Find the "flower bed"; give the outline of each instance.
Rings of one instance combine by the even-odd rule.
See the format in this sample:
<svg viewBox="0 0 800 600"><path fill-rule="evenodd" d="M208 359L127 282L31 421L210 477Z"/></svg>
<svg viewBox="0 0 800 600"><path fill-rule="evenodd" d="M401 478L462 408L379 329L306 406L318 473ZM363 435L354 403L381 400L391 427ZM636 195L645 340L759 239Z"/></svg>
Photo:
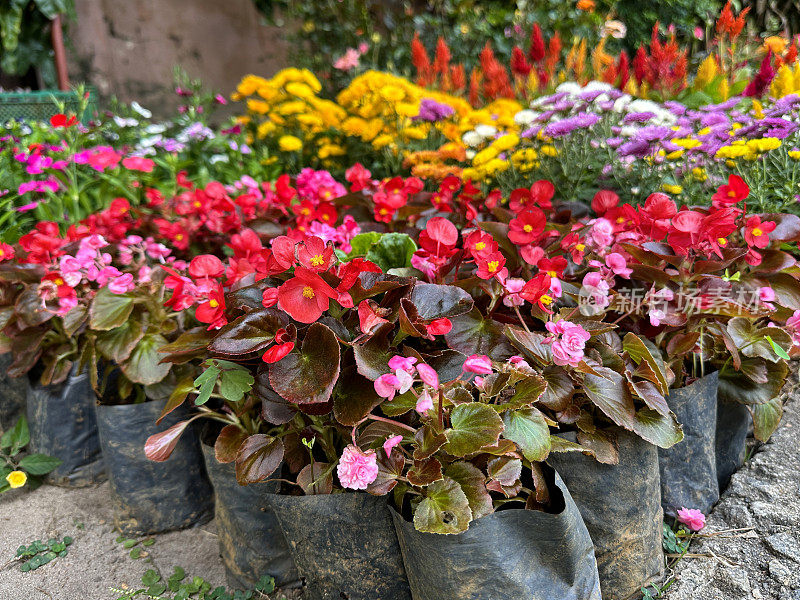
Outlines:
<svg viewBox="0 0 800 600"><path fill-rule="evenodd" d="M12 125L2 156L9 181L0 260L0 350L12 353L11 376L29 375L49 408L28 413L36 438L83 440L83 435L56 435L54 422L89 427L94 450L51 445L62 461L59 484L76 485L101 476L96 447L102 444L115 498L117 527L142 533L184 526L210 515L208 472L218 493L216 512L226 567L237 586L257 581L263 568L288 587L305 578L310 598L336 594L406 598L463 597L471 587L511 590L547 589L552 598L626 597L662 575L661 527L665 512L696 530L741 460L748 430L765 442L779 425L782 409L778 395L800 341L800 284L796 262L800 217L793 215L797 95L785 95L796 55L784 48L771 102L753 100L769 87L763 71L748 83L724 60L705 62L691 90L697 93L726 81L739 96L704 105L686 91L680 50L655 36L627 81L619 64L608 82L589 81L576 46L570 67L577 81L557 83L537 33L534 56L513 59L511 76L484 50L480 95L458 86L441 44L432 63L415 41L420 82L373 70L357 76L331 101L312 72L289 68L268 79L247 75L233 97L246 103L248 116L216 132L201 120L220 99L181 85L183 112L168 124L153 124L142 107L83 126L63 113L46 126ZM726 8L719 40L733 42L742 30ZM665 63L673 76L655 96L651 70ZM453 583L431 571L428 551L461 578ZM186 500L156 514L150 508L161 493ZM100 429L99 443L94 420L69 414L95 405ZM118 430L119 421L140 423L132 433ZM607 482L635 477L630 490ZM761 70L774 66L771 47Z"/></svg>

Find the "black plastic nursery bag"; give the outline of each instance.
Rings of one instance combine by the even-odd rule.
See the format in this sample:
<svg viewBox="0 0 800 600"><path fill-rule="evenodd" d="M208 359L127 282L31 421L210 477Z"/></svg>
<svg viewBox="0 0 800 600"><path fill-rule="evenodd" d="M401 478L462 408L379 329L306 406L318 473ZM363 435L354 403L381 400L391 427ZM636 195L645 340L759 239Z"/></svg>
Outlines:
<svg viewBox="0 0 800 600"><path fill-rule="evenodd" d="M558 475L551 471L555 485L550 487L553 497L560 491L563 497L562 510L555 514L533 510L517 509L501 510L471 522L467 531L454 535L443 535L419 532L397 512L392 512L414 600L491 600L510 599L541 600L600 600L601 594L592 542L579 512L566 487Z"/></svg>
<svg viewBox="0 0 800 600"><path fill-rule="evenodd" d="M632 595L642 587L663 577L664 563L662 544L662 530L663 514L661 506L658 453L656 447L624 429L616 428L613 432L617 439L620 462L616 465L601 464L592 457L575 452L551 453L548 463L554 466L565 482L583 518L594 545L603 599L608 600L620 600ZM573 433L570 441L576 441Z"/></svg>
<svg viewBox="0 0 800 600"><path fill-rule="evenodd" d="M44 386L37 382L29 385L26 410L31 436L30 451L60 458L62 464L46 476L45 480L51 484L75 487L87 486L105 480L104 463L100 446L94 409L95 397L90 385L87 373L76 374L74 369L64 383Z"/></svg>
<svg viewBox="0 0 800 600"><path fill-rule="evenodd" d="M197 435L191 426L185 430L169 458L163 462L153 462L146 457L144 449L147 438L171 426L187 417L186 410L176 409L157 425L156 421L161 413L163 402L151 401L143 403L124 405L95 405L101 445L112 492L115 525L126 535L145 535L188 527L193 524L210 520L213 507L213 491L206 475Z"/></svg>
<svg viewBox="0 0 800 600"><path fill-rule="evenodd" d="M28 392L29 382L27 377L21 377L13 378L8 376L7 372L13 361L13 356L9 353L4 354L0 354L0 431L4 432L13 427L20 415L24 413L26 396Z"/></svg>
<svg viewBox="0 0 800 600"><path fill-rule="evenodd" d="M716 448L716 469L720 493L727 487L731 477L744 463L746 451L746 439L753 419L746 405L738 402L719 399L717 407Z"/></svg>
<svg viewBox="0 0 800 600"><path fill-rule="evenodd" d="M340 600L344 598L352 600L410 600L411 596L401 554L386 497L378 497L363 493L339 493L305 496L271 495L269 500L287 540L300 575L307 586L304 598L311 600Z"/></svg>
<svg viewBox="0 0 800 600"><path fill-rule="evenodd" d="M287 586L299 583L297 573L282 532L275 516L265 498L278 491L280 483L268 482L241 486L236 481L233 463L222 464L216 460L213 447L203 444L202 449L208 473L214 488L215 498L215 517L221 557L226 570L228 585L238 589L251 589L263 575L274 576L277 586Z"/></svg>
<svg viewBox="0 0 800 600"><path fill-rule="evenodd" d="M716 438L718 373L714 372L697 380L689 386L670 390L667 402L683 429L684 439L669 449L658 449L661 484L661 500L665 515L673 517L680 508L698 509L707 515L719 497L719 485L717 480L715 442Z"/></svg>

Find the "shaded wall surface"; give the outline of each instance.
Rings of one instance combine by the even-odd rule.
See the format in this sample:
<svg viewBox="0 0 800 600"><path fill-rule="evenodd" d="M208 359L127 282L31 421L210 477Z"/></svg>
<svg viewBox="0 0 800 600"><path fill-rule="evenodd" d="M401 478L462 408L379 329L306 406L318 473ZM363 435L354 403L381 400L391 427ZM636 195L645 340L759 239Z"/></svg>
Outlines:
<svg viewBox="0 0 800 600"><path fill-rule="evenodd" d="M77 19L69 24L70 46L68 50L71 82L85 81L97 87L101 99L115 96L124 101L136 100L158 115L165 116L178 104L173 91L173 66L180 65L192 78L200 78L207 87L229 94L243 75L249 73L270 76L287 64L287 48L277 28L263 25L251 0L76 0Z"/></svg>

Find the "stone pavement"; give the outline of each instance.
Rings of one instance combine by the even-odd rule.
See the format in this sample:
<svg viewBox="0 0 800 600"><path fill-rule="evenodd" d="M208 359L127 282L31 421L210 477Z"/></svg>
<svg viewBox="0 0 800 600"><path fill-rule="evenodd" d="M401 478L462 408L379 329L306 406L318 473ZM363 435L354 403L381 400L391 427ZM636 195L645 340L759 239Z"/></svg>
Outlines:
<svg viewBox="0 0 800 600"><path fill-rule="evenodd" d="M684 559L675 566L676 580L666 595L667 600L703 600L766 599L800 600L800 397L800 392L794 376L784 392L787 402L782 423L769 442L761 446L747 464L733 476L730 486L712 512L703 531L708 537L699 538L692 545L689 552L700 557Z"/></svg>

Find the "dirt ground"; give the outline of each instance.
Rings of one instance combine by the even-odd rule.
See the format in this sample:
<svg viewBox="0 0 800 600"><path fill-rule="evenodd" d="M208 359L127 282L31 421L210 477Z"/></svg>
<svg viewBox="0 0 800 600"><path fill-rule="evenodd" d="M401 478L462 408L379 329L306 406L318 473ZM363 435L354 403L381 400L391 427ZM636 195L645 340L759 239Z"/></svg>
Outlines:
<svg viewBox="0 0 800 600"><path fill-rule="evenodd" d="M111 587L122 589L141 587L141 576L149 569L156 569L167 579L175 566L181 566L189 577L201 576L214 587L225 584L224 570L218 554L218 545L213 522L185 530L154 536L155 543L148 546L140 545L142 556L138 559L130 558L130 551L116 541L118 534L112 530L113 520L108 483L99 486L80 489L68 489L46 486L32 492L21 489L0 495L0 600L112 600L120 595L111 591ZM29 572L21 572L17 562L7 563L14 558L18 546L65 536L74 538L67 555Z"/></svg>

